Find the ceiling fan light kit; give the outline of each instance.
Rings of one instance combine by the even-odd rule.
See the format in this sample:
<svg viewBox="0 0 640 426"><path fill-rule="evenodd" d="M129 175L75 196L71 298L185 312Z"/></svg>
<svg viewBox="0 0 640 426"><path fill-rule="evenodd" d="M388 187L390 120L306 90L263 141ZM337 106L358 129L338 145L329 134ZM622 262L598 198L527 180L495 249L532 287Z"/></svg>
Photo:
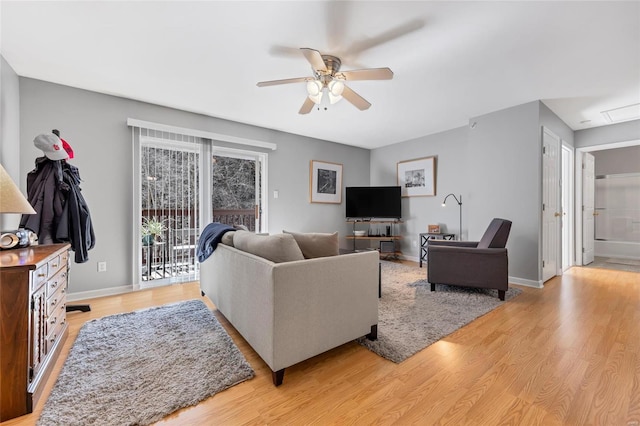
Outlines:
<svg viewBox="0 0 640 426"><path fill-rule="evenodd" d="M258 87L302 82L306 82L306 88L308 96L299 111L300 114L308 114L314 105L318 105L322 102L323 92L326 89L330 104L334 104L344 98L360 110L366 110L372 105L346 85L343 81L368 80L387 80L393 78L393 72L388 68L365 69L340 72L341 60L337 57L330 55L323 55L317 50L306 48L301 48L303 54L312 67L314 78L303 77L280 80L266 81L257 83Z"/></svg>

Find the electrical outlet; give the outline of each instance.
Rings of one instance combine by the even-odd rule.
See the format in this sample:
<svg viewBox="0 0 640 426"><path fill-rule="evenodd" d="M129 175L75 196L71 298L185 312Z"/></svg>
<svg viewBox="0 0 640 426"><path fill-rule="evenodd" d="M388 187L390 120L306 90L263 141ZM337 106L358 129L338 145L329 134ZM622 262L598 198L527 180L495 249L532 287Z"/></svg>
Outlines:
<svg viewBox="0 0 640 426"><path fill-rule="evenodd" d="M107 262L105 261L100 261L102 262L98 262L98 272L106 272L107 270Z"/></svg>

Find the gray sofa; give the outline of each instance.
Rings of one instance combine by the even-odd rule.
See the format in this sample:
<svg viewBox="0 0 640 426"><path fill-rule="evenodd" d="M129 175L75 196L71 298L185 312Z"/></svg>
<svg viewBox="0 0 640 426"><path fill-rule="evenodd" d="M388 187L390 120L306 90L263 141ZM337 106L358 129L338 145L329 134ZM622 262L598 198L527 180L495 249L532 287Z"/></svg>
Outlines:
<svg viewBox="0 0 640 426"><path fill-rule="evenodd" d="M282 383L286 368L333 348L365 335L371 339L377 338L378 308L378 252L367 252L289 261L278 263L225 244L219 244L211 256L200 265L200 284L202 292L213 301L218 310L222 313L272 370L273 383L277 386Z"/></svg>

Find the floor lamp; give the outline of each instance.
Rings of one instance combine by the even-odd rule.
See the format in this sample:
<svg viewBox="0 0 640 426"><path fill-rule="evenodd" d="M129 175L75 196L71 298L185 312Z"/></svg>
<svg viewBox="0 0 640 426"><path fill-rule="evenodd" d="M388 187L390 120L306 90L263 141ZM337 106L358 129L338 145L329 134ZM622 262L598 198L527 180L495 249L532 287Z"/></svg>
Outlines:
<svg viewBox="0 0 640 426"><path fill-rule="evenodd" d="M462 238L462 196L456 197L453 193L449 193L445 198L442 204L443 207L446 207L446 202L448 198L452 196L455 200L459 206L459 239L461 242Z"/></svg>

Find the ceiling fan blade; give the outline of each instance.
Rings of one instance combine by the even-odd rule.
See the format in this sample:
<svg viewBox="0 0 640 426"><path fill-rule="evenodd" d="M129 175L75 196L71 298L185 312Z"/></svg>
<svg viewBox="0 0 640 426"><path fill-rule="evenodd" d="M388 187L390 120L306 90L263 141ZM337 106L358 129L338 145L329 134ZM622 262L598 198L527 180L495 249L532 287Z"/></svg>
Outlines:
<svg viewBox="0 0 640 426"><path fill-rule="evenodd" d="M356 56L364 51L385 43L386 43L410 33L419 30L425 26L425 21L422 19L415 19L391 29L374 37L368 38L355 42L346 49L350 56Z"/></svg>
<svg viewBox="0 0 640 426"><path fill-rule="evenodd" d="M334 51L339 50L341 46L343 47L346 36L346 32L350 27L350 18L353 7L352 3L347 1L327 1L326 3L324 16L326 23L326 29L327 47L329 51Z"/></svg>
<svg viewBox="0 0 640 426"><path fill-rule="evenodd" d="M312 109L315 104L308 96L305 100L305 101L299 111L299 114L308 114Z"/></svg>
<svg viewBox="0 0 640 426"><path fill-rule="evenodd" d="M314 70L321 71L327 71L326 66L320 52L314 49L306 48L301 48L305 57L312 66Z"/></svg>
<svg viewBox="0 0 640 426"><path fill-rule="evenodd" d="M387 68L377 68L373 69L366 69L338 72L336 76L343 75L346 81L367 80L387 80L392 79L394 74L391 69Z"/></svg>
<svg viewBox="0 0 640 426"><path fill-rule="evenodd" d="M294 47L279 45L274 45L269 49L269 53L273 56L278 56L295 58L299 58L300 50L298 47Z"/></svg>
<svg viewBox="0 0 640 426"><path fill-rule="evenodd" d="M345 85L343 90L342 95L347 101L351 103L356 107L361 110L365 110L369 108L371 104L347 86Z"/></svg>
<svg viewBox="0 0 640 426"><path fill-rule="evenodd" d="M279 80L275 80L259 82L257 84L258 87L263 87L268 86L285 84L303 82L307 81L311 78L309 77L301 77L297 78L285 79Z"/></svg>

